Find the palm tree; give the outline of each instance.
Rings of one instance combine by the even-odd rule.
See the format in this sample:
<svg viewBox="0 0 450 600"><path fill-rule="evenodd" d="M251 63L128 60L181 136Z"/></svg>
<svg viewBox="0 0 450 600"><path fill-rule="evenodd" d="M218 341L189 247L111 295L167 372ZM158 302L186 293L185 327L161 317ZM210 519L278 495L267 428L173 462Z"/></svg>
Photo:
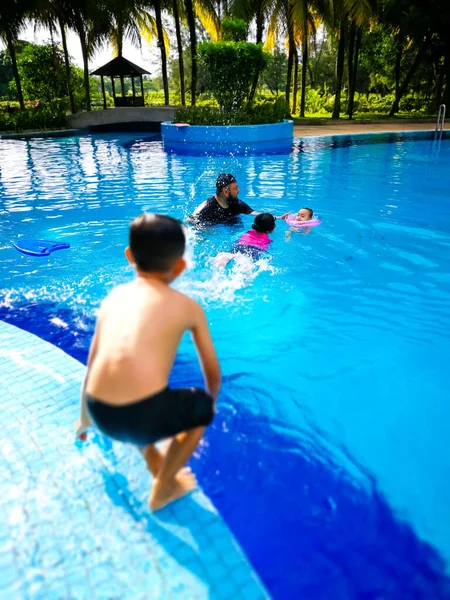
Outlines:
<svg viewBox="0 0 450 600"><path fill-rule="evenodd" d="M274 0L232 0L230 7L230 13L235 16L244 20L249 23L255 18L256 28L256 43L262 43L263 41L264 31L266 22L271 15L273 11L275 3Z"/></svg>
<svg viewBox="0 0 450 600"><path fill-rule="evenodd" d="M256 43L263 43L264 30L267 19L270 17L276 5L275 0L232 0L229 8L232 15L245 21L249 24L255 19L256 26ZM251 102L255 95L260 73L256 71L249 97L249 102Z"/></svg>
<svg viewBox="0 0 450 600"><path fill-rule="evenodd" d="M101 36L101 43L110 42L114 53L118 56L123 56L123 46L126 39L133 45L140 49L142 48L142 39L150 43L157 35L156 19L148 13L144 7L133 0L108 0L106 7L108 14L106 21L106 30L97 33Z"/></svg>
<svg viewBox="0 0 450 600"><path fill-rule="evenodd" d="M229 12L228 2L217 0L184 0L185 13L190 35L191 65L191 105L195 107L196 101L197 77L198 72L197 65L197 45L196 18L198 18L204 29L213 41L217 41L221 39L221 16L227 16Z"/></svg>
<svg viewBox="0 0 450 600"><path fill-rule="evenodd" d="M338 37L339 41L336 68L335 100L332 115L333 119L340 119L341 99L341 94L344 70L345 52L347 25L347 13L341 19L339 23L339 32Z"/></svg>
<svg viewBox="0 0 450 600"><path fill-rule="evenodd" d="M345 56L345 49L347 42L347 37L352 38L352 26L354 26L356 32L358 27L362 27L368 24L371 18L375 14L376 8L376 0L335 0L333 6L333 17L332 22L335 27L339 29L339 39L336 72L335 102L332 115L333 119L340 119L341 98L341 94L344 70ZM354 53L354 38L349 45L352 50L352 55L350 59L349 68L350 73L349 84L352 95L351 105L353 110L354 85L356 81L356 70L358 55ZM361 42L361 38L356 42L356 47L358 54Z"/></svg>
<svg viewBox="0 0 450 600"><path fill-rule="evenodd" d="M221 29L221 20L229 15L228 4L219 0L194 0L194 7L195 13L205 31L214 42L220 40L222 36Z"/></svg>
<svg viewBox="0 0 450 600"><path fill-rule="evenodd" d="M285 92L286 102L290 108L290 98L292 74L294 64L294 60L297 52L295 38L295 25L293 17L292 0L275 0L269 24L266 42L265 46L270 50L274 48L278 35L280 26L286 37L286 46L288 50L288 56L287 75Z"/></svg>
<svg viewBox="0 0 450 600"><path fill-rule="evenodd" d="M66 76L67 88L72 115L76 110L71 80L71 68L66 36L66 26L64 10L64 6L61 0L41 0L36 3L34 8L30 15L37 23L46 27L50 30L51 36L58 24L60 30L64 56Z"/></svg>
<svg viewBox="0 0 450 600"><path fill-rule="evenodd" d="M142 48L142 40L148 43L157 37L161 55L162 70L165 104L169 105L169 95L167 69L167 52L169 44L169 39L162 25L161 12L161 0L104 0L102 21L96 21L96 26L92 32L99 43L111 42L115 56L122 56L124 40L129 40L135 47ZM126 94L122 76L121 83L122 95ZM149 13L150 8L155 11L155 16Z"/></svg>
<svg viewBox="0 0 450 600"><path fill-rule="evenodd" d="M18 41L19 34L26 22L27 11L31 8L29 3L25 0L2 0L0 4L0 37L4 42L10 55L19 102L21 110L25 109L22 89L17 64L16 52L15 47Z"/></svg>
<svg viewBox="0 0 450 600"><path fill-rule="evenodd" d="M65 25L76 32L80 40L83 62L83 68L85 95L85 107L87 111L91 111L89 72L89 59L92 54L101 44L101 34L107 30L108 13L103 5L99 3L90 3L89 0L60 0L64 17Z"/></svg>
<svg viewBox="0 0 450 600"><path fill-rule="evenodd" d="M169 105L169 89L168 85L167 64L166 43L164 37L164 31L162 23L161 12L161 0L151 0L151 3L155 11L156 22L158 37L158 47L160 48L161 56L162 73L165 102L165 105Z"/></svg>
<svg viewBox="0 0 450 600"><path fill-rule="evenodd" d="M290 0L292 5L292 17L294 24L296 46L301 44L302 50L302 78L301 93L300 116L305 117L306 93L306 80L308 67L309 53L309 39L316 34L317 25L323 20L327 20L329 15L329 3L325 0Z"/></svg>
<svg viewBox="0 0 450 600"><path fill-rule="evenodd" d="M185 0L185 5L190 37L191 61L191 105L195 107L196 101L197 73L197 43L196 28L194 8L192 0Z"/></svg>
<svg viewBox="0 0 450 600"><path fill-rule="evenodd" d="M352 20L350 26L347 62L348 72L348 106L347 113L350 121L353 117L354 99L359 52L361 46L362 36L362 26L357 27L356 22Z"/></svg>
<svg viewBox="0 0 450 600"><path fill-rule="evenodd" d="M296 103L298 68L298 56L297 45L302 47L302 74L300 116L304 117L306 102L306 83L309 55L309 41L311 37L315 36L318 23L329 18L330 0L276 0L271 17L266 44L268 48L273 47L278 27L281 23L287 35L286 45L288 49L288 69L286 91L286 99L289 104L290 97L290 84L292 76L292 71L294 67L294 83L292 112L296 112Z"/></svg>
<svg viewBox="0 0 450 600"><path fill-rule="evenodd" d="M180 88L181 102L182 106L185 106L185 92L184 69L183 48L182 46L181 29L180 12L185 8L181 5L180 7L180 0L172 0L171 7L174 19L176 35L178 56L179 67L180 81Z"/></svg>
<svg viewBox="0 0 450 600"><path fill-rule="evenodd" d="M377 14L377 0L366 0L365 5L361 3L355 5L355 10L351 18L349 34L348 63L348 110L347 112L349 119L353 119L354 97L356 89L356 82L359 54L361 48L364 30L369 26L370 20Z"/></svg>

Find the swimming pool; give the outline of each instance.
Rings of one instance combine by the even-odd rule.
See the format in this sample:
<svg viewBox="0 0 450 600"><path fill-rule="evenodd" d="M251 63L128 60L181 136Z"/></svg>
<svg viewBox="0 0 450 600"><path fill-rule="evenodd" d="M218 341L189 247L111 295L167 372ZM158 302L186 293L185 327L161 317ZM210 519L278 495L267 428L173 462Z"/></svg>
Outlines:
<svg viewBox="0 0 450 600"><path fill-rule="evenodd" d="M250 273L239 264L223 274L213 269L208 259L231 244L252 222L245 216L243 225L190 234L190 270L176 285L202 302L207 310L225 376L219 415L193 463L201 485L220 511L275 599L330 598L336 599L383 598L449 598L450 590L445 564L450 555L449 409L450 385L446 372L449 355L447 338L450 321L450 140L435 141L428 134L313 138L301 143L292 155L227 159L165 156L157 139L132 134L22 141L0 141L1 285L1 318L39 335L84 361L99 301L113 284L132 276L123 256L128 220L147 209L183 218L213 191L218 172L234 172L241 189L240 197L259 210L273 210L275 214L310 205L324 222L309 235L293 234L287 240L285 224L279 223L273 236L272 259L256 264ZM9 242L20 236L66 240L73 246L41 260L18 254ZM172 379L187 384L201 382L193 349L185 339Z"/></svg>

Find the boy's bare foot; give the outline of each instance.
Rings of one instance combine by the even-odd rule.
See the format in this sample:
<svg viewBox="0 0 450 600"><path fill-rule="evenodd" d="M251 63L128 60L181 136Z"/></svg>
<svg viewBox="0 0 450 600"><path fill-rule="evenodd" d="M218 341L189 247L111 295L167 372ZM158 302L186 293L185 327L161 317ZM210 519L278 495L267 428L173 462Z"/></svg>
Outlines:
<svg viewBox="0 0 450 600"><path fill-rule="evenodd" d="M196 487L197 483L195 476L191 473L189 469L181 469L174 478L167 481L155 478L151 492L149 502L150 509L154 511L161 509L170 503L182 497L192 491Z"/></svg>

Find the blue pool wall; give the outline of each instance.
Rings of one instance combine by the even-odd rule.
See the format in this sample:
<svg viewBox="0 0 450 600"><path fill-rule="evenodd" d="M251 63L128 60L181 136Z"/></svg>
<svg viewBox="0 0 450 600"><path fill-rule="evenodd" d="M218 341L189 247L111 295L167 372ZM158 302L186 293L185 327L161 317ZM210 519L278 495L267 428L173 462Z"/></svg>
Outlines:
<svg viewBox="0 0 450 600"><path fill-rule="evenodd" d="M293 147L293 137L294 123L290 120L284 120L283 122L271 124L227 126L218 126L180 125L165 121L161 125L161 132L164 150L169 153L188 155L232 155L236 156L258 154L286 154L291 152Z"/></svg>

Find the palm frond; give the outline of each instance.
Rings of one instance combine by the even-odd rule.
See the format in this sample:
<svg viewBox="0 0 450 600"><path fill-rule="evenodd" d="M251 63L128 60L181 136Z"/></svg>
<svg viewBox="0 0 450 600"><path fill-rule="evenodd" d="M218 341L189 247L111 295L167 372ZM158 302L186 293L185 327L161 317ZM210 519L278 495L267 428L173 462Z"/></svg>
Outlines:
<svg viewBox="0 0 450 600"><path fill-rule="evenodd" d="M275 47L277 41L278 35L278 20L279 16L275 11L271 17L269 23L266 40L265 45L264 43L264 48L269 51L273 51Z"/></svg>
<svg viewBox="0 0 450 600"><path fill-rule="evenodd" d="M219 19L213 3L199 0L194 0L194 10L203 27L213 41L217 41L221 39L221 31Z"/></svg>
<svg viewBox="0 0 450 600"><path fill-rule="evenodd" d="M145 42L149 45L157 36L157 31L156 18L144 10L139 12L136 16L136 22L139 28L140 33Z"/></svg>

